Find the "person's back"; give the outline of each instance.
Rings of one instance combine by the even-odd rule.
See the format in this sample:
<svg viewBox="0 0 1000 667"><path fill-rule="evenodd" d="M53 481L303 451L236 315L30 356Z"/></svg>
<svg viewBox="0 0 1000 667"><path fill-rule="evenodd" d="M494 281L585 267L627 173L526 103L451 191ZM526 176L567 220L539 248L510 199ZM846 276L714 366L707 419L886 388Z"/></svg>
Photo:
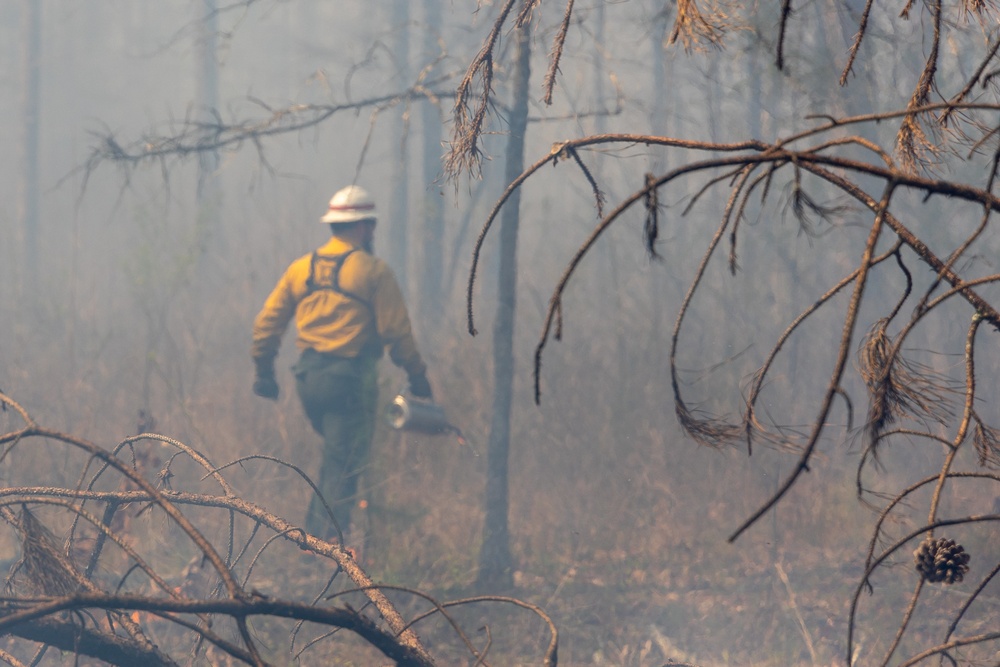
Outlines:
<svg viewBox="0 0 1000 667"><path fill-rule="evenodd" d="M407 372L411 393L422 398L432 396L425 365L414 342L408 313L396 279L385 262L371 254L376 219L374 201L362 187L350 186L335 193L321 222L330 223L332 238L316 251L298 258L288 267L254 321L252 355L256 370L254 393L274 401L280 392L273 369L283 333L294 316L298 333L296 343L301 355L293 368L300 401L314 429L325 439L318 486L322 498L313 496L306 518L306 531L327 540L348 528L351 510L357 500L358 479L368 463L377 410L377 362L387 348L393 362Z"/></svg>

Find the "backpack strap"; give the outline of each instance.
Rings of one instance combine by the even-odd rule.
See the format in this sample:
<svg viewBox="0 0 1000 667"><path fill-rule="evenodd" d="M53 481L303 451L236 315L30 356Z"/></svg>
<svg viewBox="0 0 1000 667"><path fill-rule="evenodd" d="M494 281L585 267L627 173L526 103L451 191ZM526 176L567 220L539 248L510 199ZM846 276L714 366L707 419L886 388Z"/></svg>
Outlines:
<svg viewBox="0 0 1000 667"><path fill-rule="evenodd" d="M374 308L370 301L354 293L344 289L340 283L340 272L347 258L359 249L354 248L340 255L321 255L317 250L311 254L309 274L306 281L306 293L303 298L317 291L328 290L360 303L368 310L375 331L363 348L362 355L371 356L377 359L383 354L384 345L377 332L378 324L377 316Z"/></svg>
<svg viewBox="0 0 1000 667"><path fill-rule="evenodd" d="M339 275L345 261L349 256L359 249L353 248L347 252L340 255L321 255L317 250L311 254L309 274L306 281L306 296L320 290L330 290L349 298L360 302L372 311L372 305L361 296L343 289L340 283ZM320 276L321 283L317 281L317 264L321 262L329 262L331 266L327 275Z"/></svg>

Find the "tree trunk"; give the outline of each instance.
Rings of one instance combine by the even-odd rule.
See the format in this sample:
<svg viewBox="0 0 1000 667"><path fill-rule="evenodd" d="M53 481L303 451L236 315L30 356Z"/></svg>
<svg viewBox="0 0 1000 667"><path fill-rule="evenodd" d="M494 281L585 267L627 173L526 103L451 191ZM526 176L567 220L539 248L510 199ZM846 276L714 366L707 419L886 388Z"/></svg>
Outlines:
<svg viewBox="0 0 1000 667"><path fill-rule="evenodd" d="M437 182L441 170L442 138L443 125L439 109L434 105L424 101L421 105L423 152L423 205L421 209L423 220L422 260L420 271L418 306L424 321L437 323L442 315L444 297L442 290L444 259L444 199ZM442 24L441 0L425 0L424 59L429 62L436 57L439 51L437 27ZM440 68L436 68L428 74L432 79Z"/></svg>
<svg viewBox="0 0 1000 667"><path fill-rule="evenodd" d="M593 65L592 70L594 89L594 98L598 112L594 119L595 125L595 134L604 134L607 130L607 116L599 111L607 109L605 97L605 79L608 75L607 65L605 57L606 51L605 31L606 25L604 2L598 2L594 8L594 14L593 23L595 47L593 51Z"/></svg>
<svg viewBox="0 0 1000 667"><path fill-rule="evenodd" d="M484 532L479 561L478 585L482 588L492 590L510 589L513 582L513 569L509 543L508 515L509 511L509 488L508 469L510 442L510 423L514 366L513 351L517 265L517 246L520 194L518 188L505 204L501 219L500 238L500 259L497 307L493 341L494 365L494 405L488 444ZM505 179L509 184L523 171L525 138L527 124L530 69L530 39L529 26L516 29L517 51L513 82L513 101L510 113L510 128L506 153Z"/></svg>
<svg viewBox="0 0 1000 667"><path fill-rule="evenodd" d="M408 226L410 222L408 200L409 196L408 141L407 123L404 113L408 107L402 106L395 109L391 121L391 150L396 152L398 158L393 161L388 219L384 221L388 228L385 258L394 271L400 286L405 296L410 297L408 289ZM401 88L411 85L409 54L409 4L410 0L393 0L389 5L389 23L395 34L394 53L397 78Z"/></svg>
<svg viewBox="0 0 1000 667"><path fill-rule="evenodd" d="M36 291L40 273L38 269L39 256L38 247L39 202L38 189L40 95L41 22L42 0L23 0L21 34L23 39L22 64L22 126L20 150L20 180L17 192L17 212L19 226L23 235L23 246L22 263L17 282L19 296L31 297Z"/></svg>
<svg viewBox="0 0 1000 667"><path fill-rule="evenodd" d="M212 267L222 266L222 262L213 262L209 251L213 245L221 242L222 236L219 229L221 206L221 190L218 180L219 154L215 151L203 151L198 153L197 210L197 237L199 244L199 272L203 280ZM198 106L197 117L201 122L210 123L217 122L219 66L217 57L218 13L217 0L203 0L195 6L200 27L197 38L198 66L197 74L198 90Z"/></svg>

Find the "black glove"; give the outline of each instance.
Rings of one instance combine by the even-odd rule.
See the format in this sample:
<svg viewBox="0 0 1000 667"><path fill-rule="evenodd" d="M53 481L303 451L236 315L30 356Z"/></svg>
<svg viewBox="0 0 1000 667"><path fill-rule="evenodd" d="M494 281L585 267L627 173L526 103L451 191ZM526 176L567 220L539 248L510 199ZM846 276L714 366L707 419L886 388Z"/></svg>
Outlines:
<svg viewBox="0 0 1000 667"><path fill-rule="evenodd" d="M274 376L257 376L255 379L253 386L253 392L257 395L270 400L277 400L279 393L279 387Z"/></svg>
<svg viewBox="0 0 1000 667"><path fill-rule="evenodd" d="M273 359L264 360L262 359L255 359L255 380L253 386L253 392L257 395L270 400L277 400L279 393L279 387L276 381L274 372Z"/></svg>
<svg viewBox="0 0 1000 667"><path fill-rule="evenodd" d="M432 390L425 374L424 374L409 377L409 385L410 393L415 397L430 400L433 398L432 394Z"/></svg>

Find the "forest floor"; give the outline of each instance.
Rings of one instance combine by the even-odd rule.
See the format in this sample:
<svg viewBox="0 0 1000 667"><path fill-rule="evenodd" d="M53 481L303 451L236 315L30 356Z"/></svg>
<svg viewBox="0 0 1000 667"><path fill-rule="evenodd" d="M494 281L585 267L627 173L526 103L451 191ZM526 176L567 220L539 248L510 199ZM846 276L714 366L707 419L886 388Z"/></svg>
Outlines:
<svg viewBox="0 0 1000 667"><path fill-rule="evenodd" d="M559 631L558 664L568 667L656 667L678 663L710 667L729 665L768 667L846 665L847 625L851 601L860 580L860 563L829 554L815 559L802 558L786 563L745 563L731 567L708 552L695 553L681 549L671 566L657 572L637 567L622 554L614 567L589 567L582 562L555 577L521 571L514 573L515 588L499 594L541 607ZM551 635L545 623L528 609L497 601L449 607L448 611L473 646L485 650L487 662L495 666L542 665ZM415 630L441 665L471 665L476 663L452 626L436 615L418 623ZM879 651L866 638L875 632L874 644L893 636L898 618L874 618L870 612L862 618L854 653L875 660ZM334 642L322 650L327 663L347 666L389 664L369 648ZM420 591L442 602L477 596L483 592L470 585L421 587ZM412 617L429 608L427 600L402 592L389 592L405 616ZM284 586L315 591L314 569L288 571ZM926 641L917 622L911 630L912 641ZM364 601L349 596L342 599L356 608ZM907 591L888 591L876 589L880 595L902 595ZM368 565L376 581L380 581L377 564ZM308 632L296 640L303 647Z"/></svg>

